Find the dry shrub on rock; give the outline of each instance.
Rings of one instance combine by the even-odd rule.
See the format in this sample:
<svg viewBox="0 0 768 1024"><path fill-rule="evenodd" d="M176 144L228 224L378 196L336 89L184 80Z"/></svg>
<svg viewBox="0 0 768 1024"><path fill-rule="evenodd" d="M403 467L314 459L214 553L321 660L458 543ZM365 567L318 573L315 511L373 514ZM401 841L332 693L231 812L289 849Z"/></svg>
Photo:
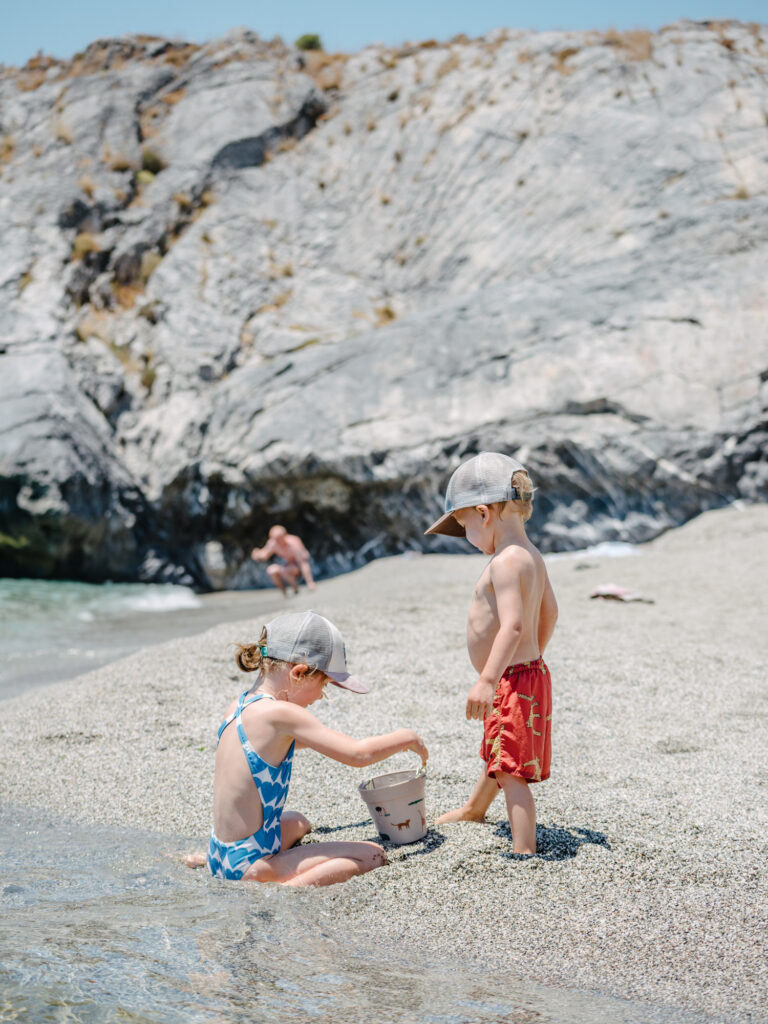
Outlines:
<svg viewBox="0 0 768 1024"><path fill-rule="evenodd" d="M100 251L100 246L98 241L95 236L88 232L81 232L75 236L73 241L71 257L73 261L84 258L87 254Z"/></svg>
<svg viewBox="0 0 768 1024"><path fill-rule="evenodd" d="M652 34L647 30L634 30L619 32L614 29L610 29L603 35L603 41L605 45L617 47L627 59L635 61L645 61L651 59L653 52Z"/></svg>
<svg viewBox="0 0 768 1024"><path fill-rule="evenodd" d="M344 67L347 57L343 54L328 54L321 50L303 52L301 59L303 68L321 90L328 91L340 88L343 80Z"/></svg>

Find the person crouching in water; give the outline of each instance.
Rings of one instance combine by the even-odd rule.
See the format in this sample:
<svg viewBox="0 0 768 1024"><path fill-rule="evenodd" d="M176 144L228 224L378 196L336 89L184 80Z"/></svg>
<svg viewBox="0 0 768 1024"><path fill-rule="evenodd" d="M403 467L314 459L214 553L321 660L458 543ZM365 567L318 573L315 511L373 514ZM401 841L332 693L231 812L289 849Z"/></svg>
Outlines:
<svg viewBox="0 0 768 1024"><path fill-rule="evenodd" d="M425 763L429 754L421 737L410 728L358 740L324 726L307 708L320 699L329 683L356 693L368 693L368 687L347 672L345 648L340 632L329 620L312 611L280 615L264 626L258 643L240 646L235 659L241 670L259 672L255 685L230 705L219 729L214 776L213 829L207 854L192 854L185 861L192 868L206 863L212 875L224 879L276 883L291 886L323 886L341 882L387 863L385 852L377 843L365 841L322 842L296 846L312 827L304 814L283 810L289 788L294 752L304 746L350 766L365 767L406 749L416 752Z"/></svg>

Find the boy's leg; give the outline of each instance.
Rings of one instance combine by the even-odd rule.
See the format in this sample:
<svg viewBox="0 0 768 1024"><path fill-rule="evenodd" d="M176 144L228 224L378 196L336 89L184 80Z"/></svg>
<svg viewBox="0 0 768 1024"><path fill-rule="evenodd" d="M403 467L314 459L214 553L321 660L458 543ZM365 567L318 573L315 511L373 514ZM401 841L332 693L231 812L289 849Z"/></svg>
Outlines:
<svg viewBox="0 0 768 1024"><path fill-rule="evenodd" d="M529 785L524 779L497 771L496 777L504 792L512 835L514 852L521 854L536 854L536 815L534 802Z"/></svg>
<svg viewBox="0 0 768 1024"><path fill-rule="evenodd" d="M338 883L386 864L386 855L382 847L375 843L364 841L314 843L284 851L262 859L253 864L243 875L243 881L274 882L295 887L324 886Z"/></svg>
<svg viewBox="0 0 768 1024"><path fill-rule="evenodd" d="M484 763L480 776L470 796L465 804L436 818L435 823L437 825L460 821L484 822L486 813L499 791L498 787L495 781L487 776L485 765Z"/></svg>

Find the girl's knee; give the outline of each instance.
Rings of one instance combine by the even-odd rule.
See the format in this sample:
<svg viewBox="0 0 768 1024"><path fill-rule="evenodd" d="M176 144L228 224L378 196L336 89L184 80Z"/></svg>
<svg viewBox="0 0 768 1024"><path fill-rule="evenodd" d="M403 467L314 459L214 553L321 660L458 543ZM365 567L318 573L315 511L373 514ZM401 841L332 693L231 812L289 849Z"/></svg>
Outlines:
<svg viewBox="0 0 768 1024"><path fill-rule="evenodd" d="M262 883L279 881L278 874L271 862L271 858L260 858L248 868L243 875L241 881L258 882Z"/></svg>
<svg viewBox="0 0 768 1024"><path fill-rule="evenodd" d="M313 826L312 825L308 818L299 812L295 812L294 822L295 820L295 827L300 838L302 838L312 831Z"/></svg>
<svg viewBox="0 0 768 1024"><path fill-rule="evenodd" d="M292 811L283 812L281 819L282 839L282 850L291 848L301 841L312 829L312 823L300 812Z"/></svg>

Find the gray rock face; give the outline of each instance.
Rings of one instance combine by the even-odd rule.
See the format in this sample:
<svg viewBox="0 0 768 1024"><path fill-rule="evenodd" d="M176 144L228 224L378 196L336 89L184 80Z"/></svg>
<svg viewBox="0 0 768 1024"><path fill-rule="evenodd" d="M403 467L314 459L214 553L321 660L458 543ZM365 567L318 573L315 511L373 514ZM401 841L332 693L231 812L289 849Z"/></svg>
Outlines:
<svg viewBox="0 0 768 1024"><path fill-rule="evenodd" d="M483 39L387 50L375 46L351 57L296 52L243 31L202 47L140 37L98 42L67 64L39 58L0 77L0 572L126 579L174 579L204 586L253 585L265 577L246 555L276 520L303 535L323 572L337 571L382 554L414 548L456 550L455 542L422 538L422 530L440 512L444 482L461 457L490 447L524 459L539 490L531 528L544 549L573 548L603 539L644 540L714 505L768 499L768 343L765 269L768 264L768 27L684 21L654 35L498 32Z"/></svg>

